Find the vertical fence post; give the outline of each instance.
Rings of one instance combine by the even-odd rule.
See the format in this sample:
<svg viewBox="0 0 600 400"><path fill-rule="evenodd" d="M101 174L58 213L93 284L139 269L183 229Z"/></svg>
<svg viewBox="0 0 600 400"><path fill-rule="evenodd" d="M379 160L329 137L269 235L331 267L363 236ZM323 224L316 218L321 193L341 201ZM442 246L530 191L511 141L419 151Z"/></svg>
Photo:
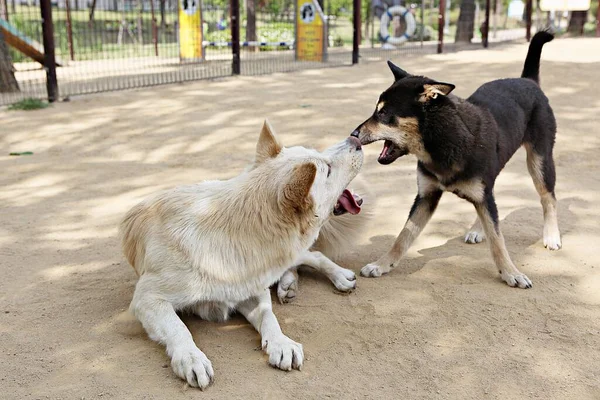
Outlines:
<svg viewBox="0 0 600 400"><path fill-rule="evenodd" d="M426 17L424 16L425 10L425 0L421 0L420 14L421 24L421 26L420 45L422 49L424 44L425 23L424 18Z"/></svg>
<svg viewBox="0 0 600 400"><path fill-rule="evenodd" d="M445 10L446 6L445 4L445 0L440 0L439 4L438 25L438 40L437 53L439 54L443 52L443 40L444 36L445 16Z"/></svg>
<svg viewBox="0 0 600 400"><path fill-rule="evenodd" d="M72 24L70 8L70 0L65 0L66 12L66 19L67 37L71 61L74 61L74 47L72 31Z"/></svg>
<svg viewBox="0 0 600 400"><path fill-rule="evenodd" d="M56 72L55 50L54 43L54 35L53 28L51 4L50 0L41 0L40 3L43 35L44 55L44 66L46 71L48 100L50 102L58 101L58 88Z"/></svg>
<svg viewBox="0 0 600 400"><path fill-rule="evenodd" d="M529 43L531 36L532 14L532 0L526 0L526 38Z"/></svg>
<svg viewBox="0 0 600 400"><path fill-rule="evenodd" d="M158 35L157 24L155 15L154 0L150 0L151 12L151 16L152 22L151 26L152 28L152 32L153 42L155 50L155 56L159 56L158 49Z"/></svg>
<svg viewBox="0 0 600 400"><path fill-rule="evenodd" d="M232 75L238 75L241 73L240 56L240 20L239 0L231 0L231 5L230 14L231 24L232 56Z"/></svg>
<svg viewBox="0 0 600 400"><path fill-rule="evenodd" d="M482 35L482 39L483 47L487 48L489 44L489 37L490 15L490 0L486 0L485 18Z"/></svg>
<svg viewBox="0 0 600 400"><path fill-rule="evenodd" d="M597 9L596 24L596 36L599 37L600 37L600 0L599 0Z"/></svg>
<svg viewBox="0 0 600 400"><path fill-rule="evenodd" d="M359 46L360 42L361 20L361 0L353 0L353 43L352 60L352 64L358 64L359 60Z"/></svg>

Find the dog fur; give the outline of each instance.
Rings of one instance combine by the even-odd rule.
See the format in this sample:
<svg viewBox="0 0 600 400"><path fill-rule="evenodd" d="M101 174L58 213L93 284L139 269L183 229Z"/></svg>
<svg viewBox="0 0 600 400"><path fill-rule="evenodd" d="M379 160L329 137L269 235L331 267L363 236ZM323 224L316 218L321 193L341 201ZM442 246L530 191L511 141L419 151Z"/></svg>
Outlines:
<svg viewBox="0 0 600 400"><path fill-rule="evenodd" d="M287 270L277 284L277 293L280 303L287 303L293 301L297 295L299 284L298 269L304 265L313 268L326 275L338 290L344 292L352 291L356 286L356 278L354 272L340 267L328 260L338 261L353 246L354 246L363 234L365 228L371 219L376 202L376 198L368 186L357 177L350 184L348 188L351 192L363 200L360 213L355 215L348 213L337 216L331 216L320 230L319 235L311 250L322 253L325 257L325 262L313 261L307 264L300 264Z"/></svg>
<svg viewBox="0 0 600 400"><path fill-rule="evenodd" d="M363 159L360 142L355 138L349 138L322 153L302 147L285 148L266 121L258 142L254 164L240 175L225 181L208 181L178 188L155 195L134 206L126 215L120 227L124 254L139 277L129 309L143 325L151 339L165 345L174 373L192 386L206 388L214 379L212 363L196 345L191 334L176 312L190 311L207 320L223 321L234 311L240 312L261 335L262 348L267 354L271 365L283 370L300 369L304 361L303 346L284 335L272 310L270 288L290 267L306 264L326 273L340 290L352 290L355 285L355 274L338 266L320 252L309 250L321 232L325 234L325 242L336 243L322 228L327 225L339 197L361 168Z"/></svg>
<svg viewBox="0 0 600 400"><path fill-rule="evenodd" d="M478 221L464 239L468 243L477 243L486 238L489 242L493 258L502 278L510 286L529 289L532 285L531 280L517 269L509 256L499 224L498 213L493 193L495 179L520 145L526 148L528 169L541 199L544 216L543 244L550 250L558 250L562 245L558 227L555 192L555 169L552 155L556 131L556 121L548 100L539 86L539 64L543 45L553 39L553 34L544 31L536 33L531 42L521 78L496 80L485 84L465 100L450 94L455 85L409 74L388 61L395 78L393 85L381 94L373 115L359 126L351 135L360 138L362 145L385 139L384 147L379 159L380 164L389 164L405 154L414 154L418 159L417 173L418 193L409 214L409 218L390 251L376 262L367 265L361 271L362 276L379 277L399 265L401 258L432 216L444 191L449 191L472 203L477 211Z"/></svg>

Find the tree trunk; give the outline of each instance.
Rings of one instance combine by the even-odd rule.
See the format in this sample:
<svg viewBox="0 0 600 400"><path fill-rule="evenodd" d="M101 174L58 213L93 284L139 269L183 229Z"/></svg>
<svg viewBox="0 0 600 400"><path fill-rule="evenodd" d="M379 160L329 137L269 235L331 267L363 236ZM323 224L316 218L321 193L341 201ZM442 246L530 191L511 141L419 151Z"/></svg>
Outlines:
<svg viewBox="0 0 600 400"><path fill-rule="evenodd" d="M7 21L9 20L9 16L8 1L6 0L0 0L0 18L1 18Z"/></svg>
<svg viewBox="0 0 600 400"><path fill-rule="evenodd" d="M475 4L475 0L462 0L460 8L460 12L458 21L455 42L466 42L470 43L473 37L474 28L475 12L476 7Z"/></svg>
<svg viewBox="0 0 600 400"><path fill-rule="evenodd" d="M20 91L17 81L14 74L14 69L7 44L6 43L1 29L0 32L0 93L5 93L16 92Z"/></svg>
<svg viewBox="0 0 600 400"><path fill-rule="evenodd" d="M584 31L584 25L587 20L587 11L573 11L570 18L568 28L568 32L574 34L579 35L583 35Z"/></svg>
<svg viewBox="0 0 600 400"><path fill-rule="evenodd" d="M246 41L257 41L256 30L256 0L247 0L246 5L247 9L246 10L247 23L246 28Z"/></svg>
<svg viewBox="0 0 600 400"><path fill-rule="evenodd" d="M160 0L159 4L160 8L160 16L161 20L160 21L160 29L162 34L164 34L165 26L166 23L165 18L166 0Z"/></svg>

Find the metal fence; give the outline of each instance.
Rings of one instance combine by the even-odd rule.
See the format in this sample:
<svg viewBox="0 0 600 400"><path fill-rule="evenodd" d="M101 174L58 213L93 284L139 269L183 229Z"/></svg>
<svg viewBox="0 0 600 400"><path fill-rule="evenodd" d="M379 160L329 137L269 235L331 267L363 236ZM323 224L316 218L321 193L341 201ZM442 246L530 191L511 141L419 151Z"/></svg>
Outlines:
<svg viewBox="0 0 600 400"><path fill-rule="evenodd" d="M486 20L490 21L488 42L511 40L526 37L526 13L499 7L502 2L477 0L422 0L418 4L397 0L319 0L324 15L326 55L321 59L299 59L295 33L298 17L297 0L231 0L0 0L0 106L26 98L48 98L53 72L48 47L54 49L57 67L55 71L59 100L74 95L228 76L234 74L253 75L302 69L350 65L360 57L361 62L403 55L422 54L454 50L462 44L478 46L486 42ZM183 25L190 22L199 26L197 32L186 32ZM486 18L485 9L491 9L491 17ZM354 10L359 10L358 20L352 16ZM185 54L185 48L193 48L192 54ZM50 15L53 23L48 28ZM43 20L43 11L48 17Z"/></svg>

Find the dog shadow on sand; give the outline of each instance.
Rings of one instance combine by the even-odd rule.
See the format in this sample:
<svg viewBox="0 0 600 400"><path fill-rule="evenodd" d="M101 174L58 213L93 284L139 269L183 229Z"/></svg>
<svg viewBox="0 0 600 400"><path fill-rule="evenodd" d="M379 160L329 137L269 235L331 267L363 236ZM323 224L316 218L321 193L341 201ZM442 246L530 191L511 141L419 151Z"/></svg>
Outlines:
<svg viewBox="0 0 600 400"><path fill-rule="evenodd" d="M497 272L493 262L487 241L477 244L468 244L464 242L464 236L471 226L465 226L464 231L461 235L449 238L443 245L418 250L419 256L407 256L392 273L408 275L415 273L423 269L429 262L464 255L472 262L481 262L481 267L488 270L490 276L496 276ZM500 226L504 236L508 250L514 263L519 267L528 250L538 248L550 252L544 249L542 244L543 218L541 206L537 207L524 207L512 212L500 221ZM396 236L388 235L371 236L368 244L358 246L341 259L335 260L339 265L352 270L359 276L362 267L369 263L374 262L392 247ZM570 210L571 206L586 207L587 201L577 197L571 197L558 201L558 217L563 246L569 246L569 234L577 228L577 216ZM300 285L315 283L323 285L332 285L325 276L303 267L300 271ZM429 226L422 235L432 234L443 235ZM445 222L437 219L435 213L430 223L438 226ZM560 256L561 250L554 252L556 256ZM403 228L399 225L398 232Z"/></svg>

